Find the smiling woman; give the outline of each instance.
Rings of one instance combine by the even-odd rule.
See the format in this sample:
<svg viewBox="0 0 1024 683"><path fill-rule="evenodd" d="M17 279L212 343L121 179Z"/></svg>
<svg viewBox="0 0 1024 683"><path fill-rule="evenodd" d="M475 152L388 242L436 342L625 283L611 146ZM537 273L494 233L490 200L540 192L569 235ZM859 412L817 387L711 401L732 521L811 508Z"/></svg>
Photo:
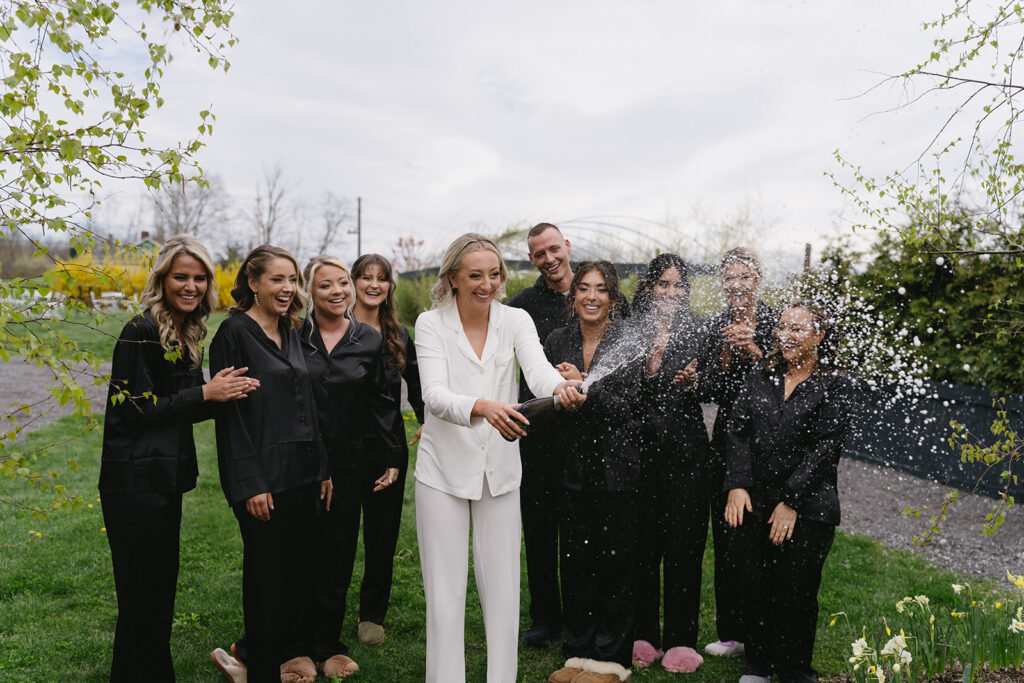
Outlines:
<svg viewBox="0 0 1024 683"><path fill-rule="evenodd" d="M174 680L174 671L169 644L177 583L182 495L196 486L198 471L192 424L212 416L203 403L242 398L259 384L243 376L244 366L225 367L204 385L200 344L207 333L205 321L217 299L211 255L195 237L178 234L162 246L142 297L143 313L132 318L123 329L114 350L106 414L99 485L117 592L118 610L111 681Z"/></svg>
<svg viewBox="0 0 1024 683"><path fill-rule="evenodd" d="M320 437L311 375L307 368L298 332L298 312L303 308L302 281L294 256L279 247L264 245L253 250L241 264L232 293L236 302L211 343L211 373L228 366L246 366L262 385L247 401L233 402L218 414L216 426L218 458L222 488L237 520L244 543L242 603L248 652L248 681L281 681L285 673L304 672L299 677L310 681L317 675L312 660L313 588L311 568L293 559L296 548L313 548L315 527L323 508L330 508L332 490L326 453Z"/></svg>
<svg viewBox="0 0 1024 683"><path fill-rule="evenodd" d="M427 608L426 681L456 683L465 680L464 629L469 530L472 521L475 570L487 637L488 681L510 683L516 680L520 574L519 561L519 491L521 468L517 438L525 434L518 424L527 422L514 408L517 392L516 360L536 395L558 394L570 410L584 401L547 361L528 313L500 304L507 273L497 245L487 237L470 232L454 240L445 253L433 292L435 307L417 318L415 336L426 416L415 473L417 528Z"/></svg>

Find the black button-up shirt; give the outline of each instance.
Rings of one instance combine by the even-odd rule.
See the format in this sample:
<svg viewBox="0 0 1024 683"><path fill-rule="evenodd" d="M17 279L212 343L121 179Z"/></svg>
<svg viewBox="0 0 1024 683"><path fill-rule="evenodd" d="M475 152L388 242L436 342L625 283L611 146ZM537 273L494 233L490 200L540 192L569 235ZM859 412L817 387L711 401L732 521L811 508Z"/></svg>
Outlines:
<svg viewBox="0 0 1024 683"><path fill-rule="evenodd" d="M708 355L710 344L705 320L684 309L673 318L667 345L658 371L651 377L644 376L642 399L644 415L640 446L644 456L645 470L648 476L676 479L693 477L707 466L710 459L710 447L700 401L706 399L708 386L705 377L710 361ZM639 318L632 324L633 336L644 363L653 343L654 329L649 318ZM698 382L695 388L688 389L681 383L674 382L676 374L695 359L697 363Z"/></svg>
<svg viewBox="0 0 1024 683"><path fill-rule="evenodd" d="M563 458L563 485L572 490L615 491L635 491L640 481L640 456L635 443L641 424L641 404L640 397L643 358L634 358L589 386L586 402L575 412L567 413L545 431ZM583 337L577 323L557 329L549 335L544 347L548 360L554 365L567 361L583 371ZM609 328L599 343L591 363L591 370L599 366L602 358L618 345L626 324L616 320Z"/></svg>
<svg viewBox="0 0 1024 683"><path fill-rule="evenodd" d="M784 400L784 362L767 374L761 369L766 366L764 360L748 374L746 382L734 404L727 428L725 490L747 488L756 512L767 517L781 501L806 518L834 525L840 524L840 508L837 489L837 472L840 455L848 433L853 403L853 390L850 381L843 375L818 370L794 388L788 400Z"/></svg>
<svg viewBox="0 0 1024 683"><path fill-rule="evenodd" d="M342 337L328 353L313 315L305 320L299 334L303 345L306 365L311 376L319 424L333 474L357 470L362 463L379 464L382 473L386 467L401 467L406 452L404 438L396 439L394 424L400 418L398 404L391 393L384 366L381 335L370 326L352 320Z"/></svg>
<svg viewBox="0 0 1024 683"><path fill-rule="evenodd" d="M167 360L160 341L159 328L148 310L131 319L124 327L115 345L105 418L99 488L102 494L157 491L164 493L183 493L195 487L198 473L192 423L212 416L204 406L202 388L204 381L201 368L190 368L191 361L185 348L180 359L173 362Z"/></svg>
<svg viewBox="0 0 1024 683"><path fill-rule="evenodd" d="M278 347L263 331L257 322L245 313L239 313L226 319L220 326L210 347L210 372L214 374L226 367L249 367L248 375L260 381L260 387L245 398L224 403L217 412L216 433L221 484L229 504L234 505L259 494L289 490L329 478L328 463L318 427L311 377L306 365L298 332L282 319L278 324L283 347Z"/></svg>

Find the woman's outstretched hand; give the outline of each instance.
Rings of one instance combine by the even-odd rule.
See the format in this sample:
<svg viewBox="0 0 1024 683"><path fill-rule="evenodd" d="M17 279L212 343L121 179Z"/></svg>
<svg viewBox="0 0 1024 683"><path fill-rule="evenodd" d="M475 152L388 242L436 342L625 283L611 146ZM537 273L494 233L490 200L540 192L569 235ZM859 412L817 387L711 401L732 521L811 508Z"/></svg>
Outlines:
<svg viewBox="0 0 1024 683"><path fill-rule="evenodd" d="M697 366L697 360L695 357L686 367L678 371L673 379L673 383L677 383L682 384L685 389L693 389L697 384L698 379Z"/></svg>
<svg viewBox="0 0 1024 683"><path fill-rule="evenodd" d="M217 373L202 387L203 399L209 401L223 402L243 398L260 386L259 380L242 376L248 371L247 367L236 369L228 366Z"/></svg>
<svg viewBox="0 0 1024 683"><path fill-rule="evenodd" d="M752 504L748 492L742 488L736 488L729 491L724 514L725 519L729 526L734 528L742 525L744 512L752 512Z"/></svg>
<svg viewBox="0 0 1024 683"><path fill-rule="evenodd" d="M556 386L555 393L559 398L562 404L567 410L574 411L584 404L587 396L576 389L583 381L576 379L571 379L561 383Z"/></svg>
<svg viewBox="0 0 1024 683"><path fill-rule="evenodd" d="M510 441L527 435L520 425L528 425L529 421L521 414L515 410L515 405L486 399L477 399L471 412L471 417L482 417L504 437Z"/></svg>
<svg viewBox="0 0 1024 683"><path fill-rule="evenodd" d="M564 380L578 380L582 381L586 376L586 373L581 372L573 363L564 362L554 366Z"/></svg>

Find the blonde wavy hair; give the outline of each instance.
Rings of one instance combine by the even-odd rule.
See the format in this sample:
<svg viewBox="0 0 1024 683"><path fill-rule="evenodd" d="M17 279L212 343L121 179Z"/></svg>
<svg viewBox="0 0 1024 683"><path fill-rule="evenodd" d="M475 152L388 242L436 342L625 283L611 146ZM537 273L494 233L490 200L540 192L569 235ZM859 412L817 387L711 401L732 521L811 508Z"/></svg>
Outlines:
<svg viewBox="0 0 1024 683"><path fill-rule="evenodd" d="M207 334L206 319L218 303L218 287L215 277L215 267L210 252L196 237L186 234L177 234L168 239L161 247L140 300L140 307L144 310L148 309L158 327L161 346L167 351L172 351L182 343L187 351L193 369L199 367L202 361L201 345ZM185 315L183 330L175 330L170 307L164 302L164 280L171 269L175 258L182 254L190 255L200 262L206 271L207 279L207 291L197 307Z"/></svg>
<svg viewBox="0 0 1024 683"><path fill-rule="evenodd" d="M289 307L282 317L286 317L291 325L297 329L302 325L299 312L305 308L305 294L303 277L296 258L285 249L270 245L260 245L253 249L244 259L235 278L231 294L236 303L228 311L229 315L245 312L255 304L255 296L249 285L249 279L258 280L266 271L271 262L277 258L285 258L293 264L298 280L298 289Z"/></svg>
<svg viewBox="0 0 1024 683"><path fill-rule="evenodd" d="M433 308L441 308L454 301L454 288L451 284L449 276L458 272L466 255L479 250L487 250L496 254L499 262L500 286L495 298L500 301L505 298L505 286L507 279L507 270L501 251L495 242L490 238L477 233L466 233L457 238L450 244L445 253L439 269L437 282L432 286L431 295L433 302Z"/></svg>
<svg viewBox="0 0 1024 683"><path fill-rule="evenodd" d="M324 266L332 266L341 269L348 277L351 283L353 278L348 268L340 258L328 255L321 255L310 258L302 272L304 283L303 290L307 300L306 309L306 317L308 318L314 309L313 296L313 283L317 272ZM351 318L351 312L354 300L346 311L345 317ZM352 284L353 292L354 295L354 284Z"/></svg>

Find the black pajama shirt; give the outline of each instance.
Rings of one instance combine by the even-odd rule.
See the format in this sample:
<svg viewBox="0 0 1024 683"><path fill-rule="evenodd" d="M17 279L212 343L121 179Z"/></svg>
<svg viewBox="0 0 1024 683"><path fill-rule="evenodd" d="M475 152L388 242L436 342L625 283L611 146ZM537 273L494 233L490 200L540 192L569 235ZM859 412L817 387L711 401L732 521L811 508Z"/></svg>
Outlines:
<svg viewBox="0 0 1024 683"><path fill-rule="evenodd" d="M637 492L640 470L639 452L632 441L640 428L639 395L642 369L640 362L629 363L590 386L587 399L579 410L565 415L551 426L557 434L555 447L562 451L561 580L563 599L563 655L617 663L628 669L631 665L634 625L634 587L637 564L637 539L641 502ZM545 342L545 353L552 364L567 362L583 369L582 334L576 324L554 331ZM622 323L614 323L600 342L592 360L592 370L618 340Z"/></svg>
<svg viewBox="0 0 1024 683"><path fill-rule="evenodd" d="M115 346L105 415L99 489L112 560L118 607L110 680L135 681L144 671L148 681L173 681L175 677L169 642L171 633L179 562L179 534L183 493L195 488L198 471L192 429L193 422L208 418L202 392L203 376L201 368L192 368L186 349L177 361L167 360L160 342L159 329L148 310L125 324Z"/></svg>
<svg viewBox="0 0 1024 683"><path fill-rule="evenodd" d="M765 676L775 673L783 682L818 680L811 664L818 613L817 597L824 563L841 517L836 478L839 460L849 427L853 401L852 385L845 376L820 367L785 399L784 364L766 373L764 360L749 375L731 413L726 433L726 489L745 488L751 497L753 512L744 514L743 524L754 530L752 595L757 597L749 623L749 638L746 644L747 672ZM780 501L798 512L791 540L775 546L769 539L768 519Z"/></svg>
<svg viewBox="0 0 1024 683"><path fill-rule="evenodd" d="M716 617L717 636L720 641L737 641L746 643L748 639L748 612L756 599L749 577L753 568L750 550L754 542L751 525L742 525L733 529L725 522L724 511L729 492L723 488L726 467L724 454L726 427L735 401L754 363L743 359L735 352L728 354L728 364L723 358L721 329L733 322L728 309L708 319L709 340L715 340L710 349L708 371L699 381L707 383L712 399L718 406L712 438L713 457L709 474L709 488L712 493L711 518L714 544ZM773 335L780 313L762 302L758 302L754 338L755 343L766 356L773 346Z"/></svg>
<svg viewBox="0 0 1024 683"><path fill-rule="evenodd" d="M682 310L672 323L669 339L658 372L644 380L642 401L644 416L640 445L643 463L640 560L636 602L637 622L636 640L647 640L656 648L667 651L674 647L697 647L703 556L706 544L711 492L708 487L711 450L700 401L706 396L707 342L705 321ZM673 381L678 372L697 358L698 384L690 390ZM642 330L647 335L643 349L650 349L653 330ZM663 597L664 629L659 617Z"/></svg>
<svg viewBox="0 0 1024 683"><path fill-rule="evenodd" d="M260 387L245 398L220 405L216 423L217 448L222 489L238 521L244 545L243 570L243 609L247 651L248 680L252 683L280 681L280 664L291 658L311 655L315 566L309 559L316 546L315 531L321 515L320 482L329 478L328 464L318 426L312 384L297 331L282 317L278 327L282 342L280 349L251 317L241 312L226 319L219 327L210 347L210 372L215 373L226 367L249 367L248 375L260 381ZM274 499L269 521L260 521L246 511L246 500L269 491Z"/></svg>
<svg viewBox="0 0 1024 683"><path fill-rule="evenodd" d="M390 547L387 568L395 550L390 528L380 528L380 515L372 516L375 499L398 486L397 482L381 492L373 492L375 482L391 467L401 467L405 452L404 441L395 440L394 426L399 407L390 392L381 352L382 336L370 326L352 320L342 337L328 353L315 322L315 315L305 321L299 334L313 389L317 415L334 485L333 499L330 510L323 514L315 546L318 557L313 658L321 662L335 655L348 653L348 648L340 639L358 541L361 510L365 512L364 533L368 574L372 557L378 559Z"/></svg>

